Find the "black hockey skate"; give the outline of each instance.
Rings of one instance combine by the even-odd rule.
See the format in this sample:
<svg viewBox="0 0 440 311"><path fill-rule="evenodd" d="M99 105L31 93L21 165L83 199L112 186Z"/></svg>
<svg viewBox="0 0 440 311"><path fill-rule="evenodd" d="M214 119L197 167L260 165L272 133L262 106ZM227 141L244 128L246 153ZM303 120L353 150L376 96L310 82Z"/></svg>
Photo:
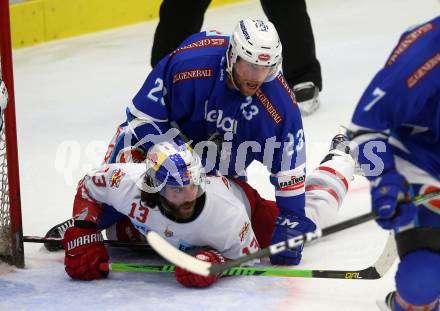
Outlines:
<svg viewBox="0 0 440 311"><path fill-rule="evenodd" d="M71 218L53 227L49 230L45 236L45 238L63 238L66 231L66 230L74 225L74 220L75 219ZM44 243L45 248L49 251L52 252L60 250L64 249L61 243L57 244L59 245L49 243Z"/></svg>
<svg viewBox="0 0 440 311"><path fill-rule="evenodd" d="M314 83L309 81L310 82L305 82L294 85L292 89L294 93L302 115L306 116L310 115L316 111L320 106L319 91L318 87L315 86Z"/></svg>
<svg viewBox="0 0 440 311"><path fill-rule="evenodd" d="M331 142L328 154L325 157L321 162L321 164L330 160L335 156L339 156L343 154L350 154L350 150L349 143L347 136L343 134L336 134L338 135L334 136Z"/></svg>

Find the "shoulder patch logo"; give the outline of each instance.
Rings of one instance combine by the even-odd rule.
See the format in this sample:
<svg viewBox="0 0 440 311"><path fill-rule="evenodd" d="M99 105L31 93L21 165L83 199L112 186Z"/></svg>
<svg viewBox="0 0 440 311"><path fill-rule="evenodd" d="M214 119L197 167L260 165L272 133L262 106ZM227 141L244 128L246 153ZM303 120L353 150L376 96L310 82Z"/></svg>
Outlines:
<svg viewBox="0 0 440 311"><path fill-rule="evenodd" d="M412 74L407 78L406 83L409 89L415 86L419 81L440 64L440 52L439 52L429 59Z"/></svg>
<svg viewBox="0 0 440 311"><path fill-rule="evenodd" d="M119 169L112 171L112 172L110 180L110 187L113 188L118 188L122 179L126 174L126 173L121 170L123 169Z"/></svg>
<svg viewBox="0 0 440 311"><path fill-rule="evenodd" d="M297 105L296 97L295 97L294 93L281 73L276 78L288 94L291 100L294 105Z"/></svg>
<svg viewBox="0 0 440 311"><path fill-rule="evenodd" d="M239 237L241 242L243 242L249 232L250 227L250 223L249 222L245 222L241 230L240 229Z"/></svg>
<svg viewBox="0 0 440 311"><path fill-rule="evenodd" d="M173 76L173 84L186 80L193 79L199 79L208 78L213 76L213 70L211 69L195 69L193 70L181 72L178 73Z"/></svg>
<svg viewBox="0 0 440 311"><path fill-rule="evenodd" d="M430 23L421 26L417 28L404 37L393 51L386 64L388 66L392 65L399 57L402 53L406 50L416 41L425 34L433 29L434 29L434 24Z"/></svg>
<svg viewBox="0 0 440 311"><path fill-rule="evenodd" d="M173 51L171 55L173 56L178 53L188 50L199 48L207 47L209 46L213 47L218 46L225 46L229 43L228 42L225 38L214 37L214 38L207 37L207 38L202 39L188 44Z"/></svg>

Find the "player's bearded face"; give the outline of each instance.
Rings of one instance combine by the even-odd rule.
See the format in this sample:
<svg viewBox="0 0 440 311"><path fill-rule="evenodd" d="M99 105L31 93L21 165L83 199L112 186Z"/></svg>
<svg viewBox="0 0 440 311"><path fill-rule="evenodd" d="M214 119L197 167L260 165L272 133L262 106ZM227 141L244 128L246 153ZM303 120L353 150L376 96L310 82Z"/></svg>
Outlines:
<svg viewBox="0 0 440 311"><path fill-rule="evenodd" d="M256 92L261 86L268 76L270 74L273 72L274 68L273 66L265 66L253 64L239 58L233 67L233 75L235 84L241 93L246 96L253 96Z"/></svg>
<svg viewBox="0 0 440 311"><path fill-rule="evenodd" d="M167 206L171 213L173 213L176 218L181 219L188 219L193 215L197 197L198 191L198 185L180 186L172 186L166 185L161 193L162 197L165 199Z"/></svg>

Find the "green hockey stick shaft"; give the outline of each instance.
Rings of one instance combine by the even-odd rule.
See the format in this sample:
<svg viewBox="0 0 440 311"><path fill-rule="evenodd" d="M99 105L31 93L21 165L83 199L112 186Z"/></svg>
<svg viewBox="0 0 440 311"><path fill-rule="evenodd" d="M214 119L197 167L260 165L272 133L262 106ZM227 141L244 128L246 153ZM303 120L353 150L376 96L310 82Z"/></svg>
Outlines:
<svg viewBox="0 0 440 311"><path fill-rule="evenodd" d="M343 270L305 270L270 267L234 267L222 272L222 276L257 276L280 277L313 278L325 278L348 279L377 279L381 277L378 273L369 268L362 270L345 271ZM113 272L133 272L156 273L173 273L176 266L167 264L161 265L136 264L120 263L110 263L108 264L101 264L101 270L109 270Z"/></svg>
<svg viewBox="0 0 440 311"><path fill-rule="evenodd" d="M382 253L373 265L361 270L306 270L292 269L284 267L232 267L222 272L222 276L261 276L284 277L317 278L348 279L379 279L387 272L394 262L397 255L395 245L394 236L390 235ZM159 265L141 264L119 263L102 263L99 268L104 271L123 272L167 273L172 273L175 269L175 265L165 264Z"/></svg>
<svg viewBox="0 0 440 311"><path fill-rule="evenodd" d="M232 268L234 268L252 260L270 256L284 251L289 248L293 248L305 243L313 241L325 236L350 228L378 217L372 212L352 218L347 220L314 232L303 234L305 235L290 238L287 240L273 244L254 253L221 263L214 264L198 260L195 258L177 249L158 234L152 231L147 233L147 240L153 248L166 260L196 274L204 276L217 274ZM411 202L417 205L440 196L440 189L430 193L417 196L412 198Z"/></svg>

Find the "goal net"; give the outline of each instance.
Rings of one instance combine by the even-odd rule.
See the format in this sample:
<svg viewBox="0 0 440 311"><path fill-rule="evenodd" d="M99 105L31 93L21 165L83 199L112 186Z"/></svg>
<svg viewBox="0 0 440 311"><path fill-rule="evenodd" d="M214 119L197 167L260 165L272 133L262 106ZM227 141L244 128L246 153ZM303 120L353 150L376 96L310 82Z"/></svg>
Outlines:
<svg viewBox="0 0 440 311"><path fill-rule="evenodd" d="M8 0L0 0L0 77L4 82L9 95L7 103L7 109L1 111L0 150L0 260L19 267L24 267L23 243L22 234L21 207L20 200L17 143L13 81L11 41L9 15L9 5Z"/></svg>

